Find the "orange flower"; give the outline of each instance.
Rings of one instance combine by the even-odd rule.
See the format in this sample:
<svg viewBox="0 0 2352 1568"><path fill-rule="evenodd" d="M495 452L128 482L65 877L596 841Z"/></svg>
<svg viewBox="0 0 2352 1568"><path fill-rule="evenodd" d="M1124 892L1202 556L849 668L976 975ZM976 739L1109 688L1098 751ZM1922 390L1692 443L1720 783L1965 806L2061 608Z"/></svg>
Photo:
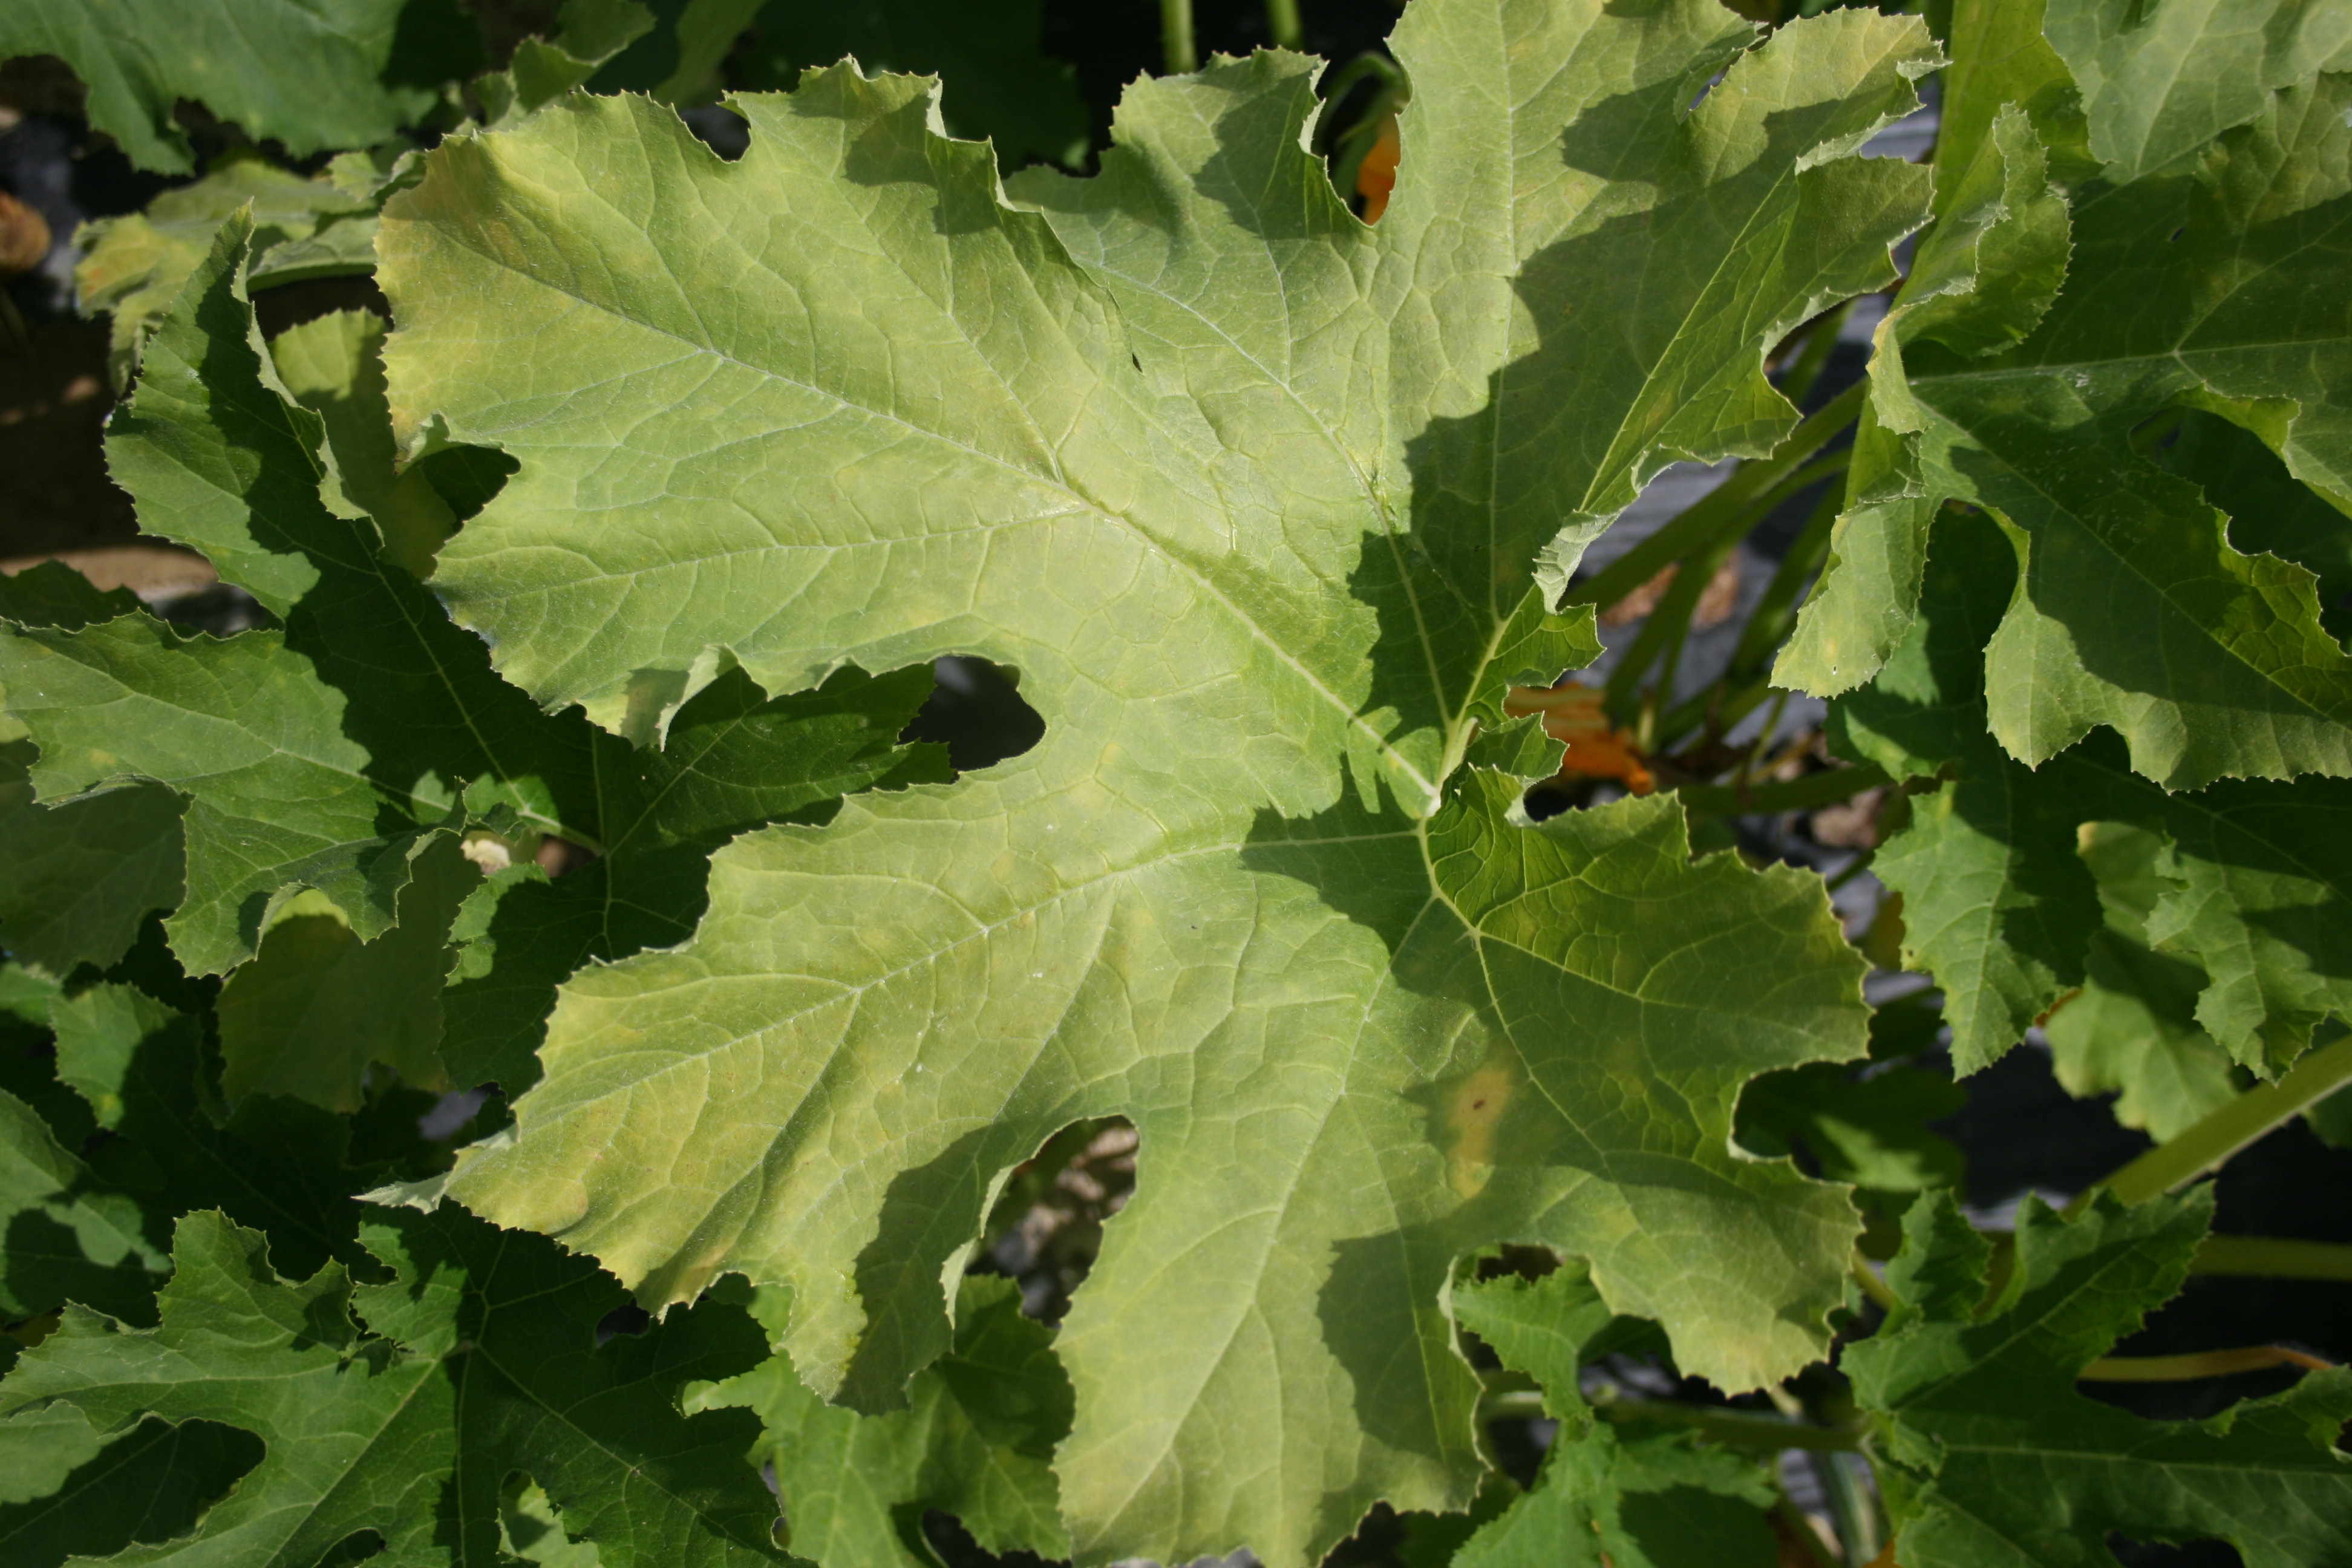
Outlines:
<svg viewBox="0 0 2352 1568"><path fill-rule="evenodd" d="M1387 121L1373 146L1368 151L1360 167L1357 179L1357 193L1363 198L1362 219L1368 224L1377 223L1383 214L1394 186L1401 153L1401 142L1396 121L1392 115Z"/></svg>
<svg viewBox="0 0 2352 1568"><path fill-rule="evenodd" d="M1648 795L1656 784L1631 731L1612 727L1601 709L1603 694L1599 689L1571 684L1554 688L1512 688L1507 699L1504 711L1514 717L1540 712L1545 731L1568 746L1560 766L1560 774L1620 781L1634 795Z"/></svg>

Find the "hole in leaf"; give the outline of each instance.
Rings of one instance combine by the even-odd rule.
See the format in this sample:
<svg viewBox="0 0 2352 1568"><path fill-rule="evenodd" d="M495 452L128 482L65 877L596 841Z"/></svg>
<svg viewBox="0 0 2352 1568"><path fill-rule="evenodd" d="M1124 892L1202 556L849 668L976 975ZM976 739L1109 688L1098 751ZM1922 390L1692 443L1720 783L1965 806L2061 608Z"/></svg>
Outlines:
<svg viewBox="0 0 2352 1568"><path fill-rule="evenodd" d="M371 1529L362 1529L346 1537L319 1559L317 1568L339 1568L376 1557L386 1550L386 1542L380 1532Z"/></svg>
<svg viewBox="0 0 2352 1568"><path fill-rule="evenodd" d="M1045 721L1018 693L1019 672L971 656L946 656L934 662L935 687L900 738L908 742L928 741L946 744L953 766L960 773L987 767L1029 751L1045 733Z"/></svg>
<svg viewBox="0 0 2352 1568"><path fill-rule="evenodd" d="M1130 1121L1115 1117L1074 1123L1053 1136L1010 1176L984 1226L985 1248L975 1261L974 1271L1008 1275L1020 1284L1026 1315L1058 1322L1101 1247L1103 1224L1124 1206L1133 1191L1139 1138Z"/></svg>
<svg viewBox="0 0 2352 1568"><path fill-rule="evenodd" d="M561 1516L541 1487L528 1474L520 1470L509 1473L502 1486L499 1513L503 1545L513 1557L525 1562L570 1561L582 1554L577 1551L578 1540L564 1528Z"/></svg>
<svg viewBox="0 0 2352 1568"><path fill-rule="evenodd" d="M678 114L689 131L721 159L731 163L741 159L749 149L750 124L742 116L720 104L707 104L681 110Z"/></svg>
<svg viewBox="0 0 2352 1568"><path fill-rule="evenodd" d="M1612 780L1587 778L1569 779L1557 777L1531 785L1523 797L1524 807L1531 820L1541 821L1570 810L1582 810L1608 805L1626 797L1629 793L1622 785Z"/></svg>
<svg viewBox="0 0 2352 1568"><path fill-rule="evenodd" d="M252 300L257 322L264 339L275 339L291 328L346 310L369 310L388 320L392 317L389 302L371 273L308 279L275 285L265 284L253 289Z"/></svg>
<svg viewBox="0 0 2352 1568"><path fill-rule="evenodd" d="M646 1310L632 1301L612 1309L599 1321L595 1332L596 1343L601 1346L620 1336L642 1336L651 1328L653 1320Z"/></svg>
<svg viewBox="0 0 2352 1568"><path fill-rule="evenodd" d="M459 445L444 447L416 460L412 470L422 474L450 510L456 522L462 526L495 498L520 466L519 461L507 454L483 447Z"/></svg>

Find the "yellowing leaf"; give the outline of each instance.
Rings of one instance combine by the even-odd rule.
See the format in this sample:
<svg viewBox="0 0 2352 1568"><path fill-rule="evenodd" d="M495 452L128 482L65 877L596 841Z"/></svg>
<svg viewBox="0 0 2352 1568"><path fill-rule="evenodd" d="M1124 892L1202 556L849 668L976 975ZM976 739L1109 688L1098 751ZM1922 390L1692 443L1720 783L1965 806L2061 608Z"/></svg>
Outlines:
<svg viewBox="0 0 2352 1568"><path fill-rule="evenodd" d="M1861 1051L1860 971L1813 879L1692 856L1678 805L1654 797L1528 826L1516 800L1558 752L1502 702L1595 653L1588 618L1547 613L1585 544L1670 460L1769 449L1796 417L1761 375L1764 353L1836 300L1882 285L1928 193L1921 170L1848 154L1913 104L1934 50L1916 22L1851 11L1756 35L1714 6L1423 0L1394 38L1413 84L1394 195L1377 226L1351 215L1306 142L1315 63L1276 52L1130 89L1098 178L1028 170L1001 188L985 149L938 138L929 84L836 67L784 96L739 96L751 147L724 163L641 100L567 99L509 129L446 140L382 228L391 404L404 434L502 448L515 477L442 551L433 584L515 683L650 744L730 668L773 692L966 653L1014 668L1046 731L1034 751L946 785L852 797L828 825L749 832L717 854L693 941L578 973L562 992L511 1138L468 1152L449 1190L480 1213L593 1252L652 1304L691 1299L723 1270L792 1289L789 1354L814 1388L859 1410L889 1410L950 1338L943 1277L974 1237L994 1180L1074 1120L1122 1114L1140 1134L1139 1179L1056 1343L1077 1402L1055 1471L1076 1554L1181 1561L1245 1544L1279 1568L1312 1562L1372 1502L1460 1508L1477 1486L1473 1381L1453 1354L1440 1291L1457 1254L1508 1237L1585 1257L1604 1299L1664 1321L1685 1366L1744 1388L1819 1354L1854 1218L1843 1194L1730 1149L1730 1109L1750 1074Z"/></svg>

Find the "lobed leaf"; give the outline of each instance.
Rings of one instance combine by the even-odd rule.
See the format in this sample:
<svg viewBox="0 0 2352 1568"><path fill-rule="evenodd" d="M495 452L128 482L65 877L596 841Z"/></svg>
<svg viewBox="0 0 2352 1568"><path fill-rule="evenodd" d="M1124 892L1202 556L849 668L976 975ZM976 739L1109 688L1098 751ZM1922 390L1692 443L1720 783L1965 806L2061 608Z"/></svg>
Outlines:
<svg viewBox="0 0 2352 1568"><path fill-rule="evenodd" d="M2309 571L2231 544L2226 516L2192 485L2169 477L2136 450L2135 431L2171 407L2241 404L2273 410L2261 423L2294 476L2334 497L2346 494L2339 445L2347 331L2338 300L2348 138L2339 23L2294 5L2179 5L2144 26L2119 0L2051 0L2043 30L2077 75L2088 149L2105 168L2071 195L2072 258L2054 303L2024 297L1991 323L2025 341L1988 359L1954 352L1999 346L1981 321L1950 347L1928 341L1953 265L1930 263L1967 228L1965 203L1946 214L1886 326L1873 373L1874 425L1859 439L1852 505L1832 540L1833 563L1801 628L1784 677L1823 693L1847 690L1874 675L1915 615L1927 533L1939 502L1957 498L1999 516L2020 561L2018 589L1987 643L1990 732L2012 757L2037 765L2104 724L2125 737L2134 769L2169 789L2198 789L2218 778L2352 772L2352 663L2322 626ZM2065 147L2078 124L2053 81L2053 55L2016 37L2030 6L1956 10L1956 48L1980 60L1967 81L1974 125L2017 126L2017 111L1987 112L2004 99L2022 106L2044 144ZM2177 93L2146 96L2140 75L2182 72ZM1908 338L1902 319L1926 310Z"/></svg>
<svg viewBox="0 0 2352 1568"><path fill-rule="evenodd" d="M1620 1430L1593 1413L1578 1390L1580 1365L1615 1319L1583 1271L1571 1264L1531 1283L1513 1277L1455 1286L1452 1298L1456 1315L1513 1369L1528 1373L1541 1383L1546 1413L1559 1423L1531 1489L1468 1537L1452 1560L1462 1568L1531 1568L1543 1563L1652 1568L1698 1560L1759 1568L1780 1562L1781 1552L1764 1516L1776 1493L1753 1461L1698 1446L1694 1435L1635 1422Z"/></svg>
<svg viewBox="0 0 2352 1568"><path fill-rule="evenodd" d="M597 1322L620 1298L590 1264L563 1258L549 1241L503 1233L460 1215L388 1212L362 1227L368 1247L394 1277L354 1289L340 1263L295 1284L275 1275L262 1237L205 1211L181 1220L157 1327L133 1330L79 1307L0 1384L0 1411L70 1405L102 1434L132 1427L149 1415L174 1424L210 1421L253 1433L266 1447L259 1463L179 1540L127 1547L113 1562L310 1563L365 1531L396 1562L446 1554L492 1561L499 1542L499 1496L509 1470L530 1473L604 1564L709 1564L779 1561L770 1539L774 1503L742 1458L753 1436L750 1421L726 1413L682 1418L672 1401L680 1384L728 1373L758 1346L740 1316L678 1313L654 1340L597 1344Z"/></svg>
<svg viewBox="0 0 2352 1568"><path fill-rule="evenodd" d="M173 118L179 100L194 100L257 140L275 139L295 155L374 143L434 107L442 80L462 74L479 59L480 43L468 16L445 0L123 0L97 6L76 0L26 0L0 18L0 60L26 54L62 58L88 85L89 122L119 141L135 167L184 174L192 168L191 150Z"/></svg>
<svg viewBox="0 0 2352 1568"><path fill-rule="evenodd" d="M1950 514L1937 522L1918 620L1871 687L1835 704L1831 723L1833 743L1900 776L1957 772L1955 781L1914 801L1914 821L1889 837L1876 869L1905 898L1906 952L1946 986L1963 1070L1990 1061L2082 981L2102 921L2090 872L2072 851L2083 823L2130 824L2164 835L2163 889L2146 913L2147 946L2201 967L2193 1020L2238 1062L2269 1077L2300 1054L2320 1019L2352 1005L2337 975L2352 936L2352 876L2342 824L2352 796L2339 781L2221 781L2200 792L2168 794L2138 775L2109 737L2099 737L2029 770L1989 742L1987 693L1997 689L1994 655L1977 651L2019 576L1996 525L1983 518Z"/></svg>
<svg viewBox="0 0 2352 1568"><path fill-rule="evenodd" d="M209 253L222 222L248 203L252 208L254 271L270 268L282 273L281 280L320 274L317 247L358 233L372 240L373 202L325 180L307 179L250 155L223 157L194 184L163 192L139 213L94 220L74 237L82 254L74 273L81 310L110 313L110 365L117 385L127 385L141 363L145 342ZM350 269L363 271L373 268L372 250L363 243ZM277 267L282 256L293 265Z"/></svg>
<svg viewBox="0 0 2352 1568"><path fill-rule="evenodd" d="M2337 1368L2307 1375L2285 1394L2240 1404L2206 1422L2153 1422L2082 1395L2073 1385L2077 1374L2179 1289L2210 1215L2210 1188L2128 1209L2104 1194L2078 1219L2063 1219L2030 1196L2020 1215L2014 1269L1990 1300L1982 1300L1988 1241L1969 1229L1947 1194L1923 1197L1906 1218L1905 1249L1886 1275L1900 1301L1878 1333L1844 1352L1857 1399L1878 1421L1886 1463L1897 1468L1895 1553L1917 1568L1981 1568L1993 1563L2091 1564L2108 1560L2104 1542L2112 1531L2139 1541L2227 1540L2252 1568L2326 1562L2352 1549L2352 1511L2346 1509L2347 1458L2333 1443L2352 1405L2352 1378Z"/></svg>
<svg viewBox="0 0 2352 1568"><path fill-rule="evenodd" d="M924 1568L930 1556L911 1545L909 1528L928 1508L950 1512L983 1551L1001 1555L1019 1551L1055 1560L1070 1552L1050 1463L1055 1444L1067 1434L1071 1413L1070 1385L1052 1352L1050 1330L1022 1316L1019 1290L1010 1280L967 1275L958 1287L956 1331L950 1349L910 1383L907 1410L867 1416L824 1404L804 1384L780 1344L766 1363L698 1396L698 1408L736 1405L757 1412L763 1427L761 1449L789 1505L787 1544L797 1556L835 1568ZM754 1295L751 1310L773 1336L782 1336L790 1312L787 1294L765 1289Z"/></svg>
<svg viewBox="0 0 2352 1568"><path fill-rule="evenodd" d="M1433 0L1407 13L1395 45L1415 84L1395 199L1376 228L1353 219L1305 146L1312 64L1276 53L1132 89L1098 180L1024 174L1003 198L986 151L936 137L927 84L835 68L784 97L739 97L751 146L724 163L635 100L569 99L508 130L449 139L385 213L382 276L400 324L385 349L393 411L405 435L499 447L520 468L440 554L435 584L518 684L649 743L730 666L771 691L963 652L1015 668L1047 728L1036 749L954 784L852 798L828 825L748 833L718 853L693 941L577 974L562 992L512 1139L469 1152L449 1190L478 1212L594 1253L651 1304L689 1299L724 1270L792 1289L789 1354L820 1393L877 1412L950 1342L941 1272L971 1239L995 1177L1074 1120L1124 1114L1142 1136L1142 1176L1056 1344L1077 1404L1055 1469L1076 1555L1185 1560L1244 1543L1282 1568L1320 1555L1378 1498L1414 1510L1464 1505L1481 1469L1439 1290L1456 1255L1508 1237L1586 1256L1608 1300L1664 1321L1685 1365L1745 1387L1817 1354L1854 1219L1843 1195L1729 1152L1731 1105L1754 1072L1860 1051L1859 969L1811 881L1691 856L1677 806L1662 799L1528 826L1514 805L1545 743L1532 727L1496 734L1504 690L1592 655L1589 620L1546 613L1587 541L1670 459L1766 450L1796 417L1761 376L1762 352L1831 302L1880 284L1927 195L1920 170L1847 154L1912 106L1933 50L1916 24L1851 12L1792 26L1750 53L1751 28L1696 2L1645 10ZM1173 1304L1160 1280L1171 1258L1196 1282Z"/></svg>

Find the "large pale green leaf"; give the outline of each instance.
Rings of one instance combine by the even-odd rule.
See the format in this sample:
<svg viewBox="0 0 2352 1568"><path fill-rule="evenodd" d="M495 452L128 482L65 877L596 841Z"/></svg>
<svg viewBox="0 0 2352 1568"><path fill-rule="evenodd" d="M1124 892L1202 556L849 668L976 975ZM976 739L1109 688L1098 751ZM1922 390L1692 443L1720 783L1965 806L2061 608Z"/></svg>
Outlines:
<svg viewBox="0 0 2352 1568"><path fill-rule="evenodd" d="M167 896L174 951L194 970L221 971L260 951L221 1002L228 1093L284 1092L349 1110L371 1060L391 1064L415 1083L440 1081L440 1048L469 1084L495 1079L518 1091L538 1075L530 1056L559 982L581 964L681 940L701 911L709 851L735 833L777 818L819 821L844 791L948 776L942 751L893 743L931 684L925 668L877 680L844 669L819 692L769 700L738 670L705 689L673 725L666 752L640 752L571 714L550 717L491 672L482 642L456 626L416 580L457 520L418 466L395 474L383 395L378 317L337 312L285 333L261 356L236 276L251 220L229 218L158 333L136 404L117 424L110 452L148 528L204 550L285 622L227 640L185 637L110 600L28 629L0 649L12 702L42 750L32 777L47 797L137 778L179 792L190 815L187 900ZM554 885L527 864L484 888L445 832L468 813L498 818L521 845L552 832L598 853L592 866ZM148 782L32 809L68 824L137 805L177 834L181 799ZM444 993L445 941L470 885L482 893L458 928L467 945L457 991ZM133 925L153 895L110 897L104 910ZM65 857L72 842L52 832L40 851Z"/></svg>
<svg viewBox="0 0 2352 1568"><path fill-rule="evenodd" d="M946 787L852 798L829 826L745 835L713 858L708 911L689 945L582 972L562 993L513 1136L469 1153L450 1190L488 1217L560 1234L658 1305L732 1269L793 1290L789 1353L821 1393L881 1410L950 1342L941 1272L972 1238L996 1176L1075 1119L1124 1114L1142 1135L1142 1177L1056 1343L1077 1402L1055 1468L1076 1555L1180 1561L1246 1544L1280 1568L1313 1560L1373 1501L1459 1509L1475 1490L1474 1381L1454 1354L1440 1293L1457 1254L1507 1237L1587 1258L1604 1298L1668 1326L1683 1365L1746 1387L1817 1354L1853 1219L1845 1197L1728 1146L1738 1085L1756 1071L1859 1053L1858 967L1810 879L1691 856L1677 805L1661 799L1527 826L1515 800L1548 761L1528 731L1480 740L1509 683L1591 657L1590 623L1544 612L1586 542L1671 458L1768 449L1795 416L1760 374L1762 352L1832 301L1889 279L1887 247L1925 209L1920 170L1844 156L1912 103L1933 51L1916 23L1852 12L1790 26L1751 54L1752 29L1714 8L1427 0L1394 40L1415 82L1397 195L1377 229L1354 220L1304 144L1314 65L1276 53L1133 89L1099 181L1023 175L1006 205L984 149L935 137L926 84L834 68L785 97L741 97L751 149L724 163L638 100L566 100L512 130L449 139L386 212L381 273L399 321L385 355L403 430L503 448L520 468L441 553L435 585L533 696L648 738L730 661L771 691L962 651L1016 668L1047 729L1034 751Z"/></svg>
<svg viewBox="0 0 2352 1568"><path fill-rule="evenodd" d="M2343 213L2352 201L2352 77L2325 74L2345 24L2289 3L2166 5L2145 18L2121 0L2053 0L2046 29L2079 73L2089 145L2105 171L2074 192L2065 285L2047 311L2015 310L2007 325L2032 335L1990 359L1964 355L1998 344L1982 331L1935 342L1932 253L1960 208L1947 216L1881 336L1869 428L1857 449L1853 499L1782 678L1830 693L1866 680L1893 649L1915 610L1927 530L1939 502L1956 497L1999 514L2019 555L2023 576L1989 646L1990 729L2011 755L2035 765L2103 724L2124 735L2135 769L2169 788L2197 788L2219 777L2352 773L2352 661L2321 626L2310 573L2266 554L2243 554L2214 498L2166 473L2135 449L2134 432L2172 405L2220 401L2268 408L2266 432L2295 478L2340 497L2347 493L2346 407L2352 403ZM1985 112L2004 96L2024 106L2045 143L2073 135L2065 95L2051 92L2051 61L2015 37L2028 5L1956 11L1955 52L1990 55L1968 82L1990 146L2020 117ZM2177 77L2177 90L2146 97L2145 71ZM1902 317L1921 308L1919 334L1906 334Z"/></svg>
<svg viewBox="0 0 2352 1568"><path fill-rule="evenodd" d="M294 154L372 144L434 107L440 84L478 67L481 45L468 16L449 0L15 0L0 16L0 59L26 54L59 56L88 84L89 121L119 141L135 166L169 172L189 171L191 151L173 119L177 100L193 100L255 138L277 140Z"/></svg>
<svg viewBox="0 0 2352 1568"><path fill-rule="evenodd" d="M1699 1448L1692 1434L1634 1424L1619 1432L1585 1404L1579 1390L1579 1368L1614 1318L1582 1268L1571 1264L1531 1283L1515 1277L1454 1286L1451 1300L1457 1320L1479 1335L1507 1366L1539 1381L1546 1414L1559 1423L1532 1489L1468 1538L1452 1561L1460 1568L1536 1568L1564 1563L1584 1568L1668 1568L1701 1561L1731 1568L1770 1568L1781 1556L1764 1513L1778 1494L1756 1462L1725 1450Z"/></svg>
<svg viewBox="0 0 2352 1568"><path fill-rule="evenodd" d="M1969 1227L1948 1195L1925 1196L1906 1217L1905 1250L1887 1271L1899 1302L1875 1336L1847 1350L1841 1363L1880 1428L1880 1453L1904 1483L1888 1490L1899 1526L1894 1552L1906 1568L2063 1567L2107 1563L2110 1531L2145 1542L2229 1541L2249 1568L2295 1568L2352 1557L2352 1460L2333 1445L2352 1407L2352 1374L2336 1368L2307 1374L2288 1393L2237 1405L2205 1422L2150 1422L2075 1391L2075 1377L2179 1289L2210 1216L2210 1188L2127 1210L2108 1195L2070 1222L2031 1197L2020 1215L2015 1263L1992 1300L1983 1300L1991 1241Z"/></svg>
<svg viewBox="0 0 2352 1568"><path fill-rule="evenodd" d="M770 1536L775 1506L746 1457L757 1436L753 1421L729 1412L683 1418L675 1405L680 1385L733 1373L761 1351L757 1329L740 1310L715 1305L677 1313L652 1333L597 1345L598 1322L623 1297L614 1283L541 1238L499 1232L467 1216L384 1211L363 1226L367 1245L393 1278L354 1289L339 1263L296 1285L276 1276L263 1237L205 1211L180 1221L158 1327L138 1331L79 1307L0 1384L0 1412L66 1402L104 1434L130 1428L147 1416L221 1423L261 1438L263 1459L180 1541L127 1547L112 1563L309 1564L362 1531L381 1537L388 1562L492 1563L499 1542L499 1493L510 1470L529 1472L560 1510L566 1530L595 1543L606 1568L778 1562Z"/></svg>
<svg viewBox="0 0 2352 1568"><path fill-rule="evenodd" d="M1050 1330L1021 1316L1019 1289L1009 1280L974 1276L959 1287L956 1333L949 1352L912 1381L908 1409L872 1416L825 1405L803 1384L781 1345L767 1363L698 1397L697 1408L740 1405L757 1412L764 1428L762 1448L787 1505L787 1544L795 1555L830 1568L927 1568L931 1559L910 1543L907 1522L929 1508L952 1513L982 1549L999 1555L1023 1550L1053 1561L1070 1552L1049 1464L1055 1444L1067 1433L1071 1412L1070 1384L1052 1352ZM756 1293L752 1311L780 1338L789 1313L788 1293L772 1287Z"/></svg>

